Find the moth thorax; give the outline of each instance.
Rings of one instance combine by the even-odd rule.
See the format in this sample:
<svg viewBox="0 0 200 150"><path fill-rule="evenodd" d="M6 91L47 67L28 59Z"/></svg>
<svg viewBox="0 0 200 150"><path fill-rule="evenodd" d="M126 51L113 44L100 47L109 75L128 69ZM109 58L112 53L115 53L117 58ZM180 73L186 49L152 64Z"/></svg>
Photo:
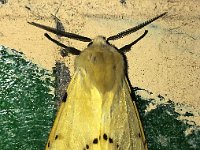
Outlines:
<svg viewBox="0 0 200 150"><path fill-rule="evenodd" d="M106 42L106 38L103 36L98 36L93 39L93 44L98 45L106 45L107 43Z"/></svg>

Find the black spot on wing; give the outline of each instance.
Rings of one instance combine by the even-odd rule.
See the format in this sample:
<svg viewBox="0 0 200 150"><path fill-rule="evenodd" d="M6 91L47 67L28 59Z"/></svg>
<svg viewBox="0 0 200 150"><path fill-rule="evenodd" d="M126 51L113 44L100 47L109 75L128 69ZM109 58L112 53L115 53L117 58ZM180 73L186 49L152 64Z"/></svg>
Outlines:
<svg viewBox="0 0 200 150"><path fill-rule="evenodd" d="M141 137L141 133L138 133L138 137L140 138Z"/></svg>
<svg viewBox="0 0 200 150"><path fill-rule="evenodd" d="M62 102L66 102L67 98L67 94L66 92L62 99Z"/></svg>
<svg viewBox="0 0 200 150"><path fill-rule="evenodd" d="M47 145L48 145L49 148L50 146L50 140Z"/></svg>
<svg viewBox="0 0 200 150"><path fill-rule="evenodd" d="M93 140L93 144L98 144L98 138L96 138Z"/></svg>
<svg viewBox="0 0 200 150"><path fill-rule="evenodd" d="M109 143L113 143L113 139L111 138L109 138Z"/></svg>
<svg viewBox="0 0 200 150"><path fill-rule="evenodd" d="M86 145L86 149L89 149L89 145Z"/></svg>
<svg viewBox="0 0 200 150"><path fill-rule="evenodd" d="M103 137L105 141L106 140L108 139L107 134L104 133Z"/></svg>
<svg viewBox="0 0 200 150"><path fill-rule="evenodd" d="M116 149L120 149L120 148L119 144L115 141L116 140L110 137L105 133L103 135L103 140L104 138L105 142L109 142L109 144L112 144L115 148ZM99 144L99 142L101 139L101 135L98 136L100 137L95 137L92 142L91 140L89 143L87 143L83 150L89 149L90 145L94 144L96 144L94 145Z"/></svg>
<svg viewBox="0 0 200 150"><path fill-rule="evenodd" d="M55 137L55 141L58 137L58 136L57 134Z"/></svg>

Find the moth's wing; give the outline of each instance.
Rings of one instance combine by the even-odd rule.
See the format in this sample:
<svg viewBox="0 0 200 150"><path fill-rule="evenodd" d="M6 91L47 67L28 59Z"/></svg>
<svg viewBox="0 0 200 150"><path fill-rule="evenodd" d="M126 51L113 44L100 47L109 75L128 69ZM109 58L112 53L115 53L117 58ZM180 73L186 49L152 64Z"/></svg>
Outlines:
<svg viewBox="0 0 200 150"><path fill-rule="evenodd" d="M138 109L137 109L135 101L133 100L132 99L130 94L131 92L127 79L125 79L124 86L122 89L124 91L121 93L126 93L123 95L125 100L126 100L127 110L129 121L129 125L131 134L131 140L130 138L132 144L131 144L133 148L131 150L137 145L137 146L136 150L148 150L143 128L142 125L139 114Z"/></svg>
<svg viewBox="0 0 200 150"><path fill-rule="evenodd" d="M64 108L64 104L66 103L62 103L60 106L60 107L56 115L56 117L54 121L53 126L51 129L51 130L48 141L46 145L46 146L45 150L53 150L52 145L53 145L56 138L56 132L58 125L59 124L60 124L62 113Z"/></svg>
<svg viewBox="0 0 200 150"><path fill-rule="evenodd" d="M102 134L106 134L107 136L107 140L103 138L101 146L103 150L118 150L116 149L123 150L147 150L147 146L143 130L139 116L136 106L135 102L132 99L130 95L130 90L127 82L125 78L122 84L122 87L118 89L115 93L109 93L111 94L107 97L113 97L112 101L108 102L111 98L107 98L104 105L104 110L102 111L103 115L103 125ZM102 143L106 141L108 143L104 144Z"/></svg>
<svg viewBox="0 0 200 150"><path fill-rule="evenodd" d="M70 83L67 91L68 93L67 101L62 103L59 112L58 112L51 132L49 138L48 142L46 146L46 150L82 150L86 149L95 150L147 150L143 131L136 106L132 101L130 95L130 90L126 81L124 79L122 86L117 88L117 90L112 90L107 94L103 97L99 92L90 82L89 78L81 73L77 71L73 77Z"/></svg>
<svg viewBox="0 0 200 150"><path fill-rule="evenodd" d="M76 71L69 85L67 90L68 94L66 102L62 102L59 112L58 112L51 132L49 138L48 142L46 146L46 150L82 150L90 148L91 150L91 146L94 140L99 138L100 129L101 113L99 110L101 110L101 99L99 94L97 90L90 85L90 80L84 75L77 71ZM98 144L95 145L95 150L100 150Z"/></svg>

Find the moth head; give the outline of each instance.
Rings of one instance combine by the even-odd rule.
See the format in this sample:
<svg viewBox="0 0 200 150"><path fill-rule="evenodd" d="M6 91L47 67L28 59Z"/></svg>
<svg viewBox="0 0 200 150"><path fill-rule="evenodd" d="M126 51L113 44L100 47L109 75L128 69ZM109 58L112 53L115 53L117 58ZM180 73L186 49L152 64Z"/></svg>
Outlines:
<svg viewBox="0 0 200 150"><path fill-rule="evenodd" d="M92 45L104 45L108 44L106 38L107 37L102 36L98 36L94 38L88 45L88 47Z"/></svg>
<svg viewBox="0 0 200 150"><path fill-rule="evenodd" d="M59 30L43 25L33 22L27 22L30 24L43 29L47 31L51 32L57 35L66 37L84 42L89 42L88 46L92 45L93 44L109 44L109 40L110 41L116 40L122 38L139 30L161 17L168 13L166 12L142 23L138 25L121 32L112 36L108 37L107 39L103 36L98 36L92 40L92 39L87 37L76 34L63 31ZM70 53L74 55L78 55L82 52L74 48L67 46L52 38L46 33L45 32L45 36L50 40L60 46L65 48L68 53ZM144 34L142 35L137 39L131 43L122 47L123 48L118 48L117 50L121 52L125 52L129 51L131 47L144 37L147 33L149 31L145 30Z"/></svg>
<svg viewBox="0 0 200 150"><path fill-rule="evenodd" d="M94 44L101 44L99 45L104 44L106 43L106 37L102 36L98 36L94 38L93 41Z"/></svg>

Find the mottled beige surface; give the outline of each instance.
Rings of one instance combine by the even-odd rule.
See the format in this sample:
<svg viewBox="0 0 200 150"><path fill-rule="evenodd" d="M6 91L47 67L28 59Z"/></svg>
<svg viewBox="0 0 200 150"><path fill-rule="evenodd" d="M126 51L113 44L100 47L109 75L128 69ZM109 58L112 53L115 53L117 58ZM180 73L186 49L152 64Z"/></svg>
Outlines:
<svg viewBox="0 0 200 150"><path fill-rule="evenodd" d="M50 26L55 27L55 22L51 14L55 14L58 9L57 17L61 20L65 27L65 30L90 37L94 37L100 34L106 36L112 35L135 25L166 11L169 13L165 16L144 28L149 30L148 35L136 45L132 49L127 55L129 67L129 77L133 86L144 88L156 94L160 94L177 102L195 107L190 111L198 111L198 107L200 102L200 49L199 51L200 43L200 20L199 16L200 8L200 1L195 0L191 1L184 0L180 1L164 0L157 0L153 1L147 0L127 0L125 4L121 4L119 0L68 0L64 1L46 0L22 0L14 1L8 0L8 4L0 5L0 44L23 52L27 58L47 69L52 69L56 60L60 59L67 62L72 69L73 63L73 56L64 59L59 56L59 47L49 41L43 36L44 31L29 25L26 21L33 21ZM118 48L131 42L143 33L144 29L132 35L120 40L113 42ZM88 44L81 42L62 38L62 40L67 45L73 46L82 50ZM196 121L200 119L194 117Z"/></svg>

